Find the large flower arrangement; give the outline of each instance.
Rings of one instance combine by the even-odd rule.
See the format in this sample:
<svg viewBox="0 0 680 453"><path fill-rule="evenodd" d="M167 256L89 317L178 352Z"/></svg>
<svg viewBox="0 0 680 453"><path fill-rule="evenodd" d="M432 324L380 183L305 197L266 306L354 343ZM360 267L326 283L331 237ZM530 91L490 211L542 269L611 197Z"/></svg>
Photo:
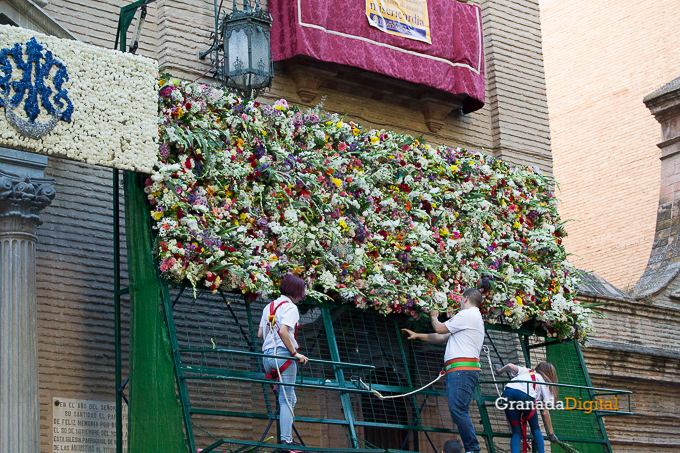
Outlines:
<svg viewBox="0 0 680 453"><path fill-rule="evenodd" d="M589 310L574 299L577 277L561 244L565 232L559 222L551 181L529 168L509 165L502 160L469 150L430 146L408 135L383 130L367 129L319 109L303 112L281 100L273 106L244 101L215 87L169 79L160 80L159 115L161 138L158 165L146 184L157 234L156 251L164 277L212 289L238 290L253 297L275 293L279 280L289 271L308 279L314 297L350 303L361 309L375 309L385 314L402 312L417 318L431 308L455 311L466 287L481 287L486 297L482 309L488 322L504 322L516 328L527 322L539 323L553 337L584 339L591 327Z"/></svg>
<svg viewBox="0 0 680 453"><path fill-rule="evenodd" d="M0 98L5 111L0 116L0 145L44 154L59 155L84 162L137 171L150 172L156 163L158 134L156 121L157 95L157 62L151 59L90 45L77 41L57 38L19 27L0 25ZM9 123L6 108L13 101L21 103L13 111L23 120L54 127L40 138L32 138L19 132ZM53 125L49 125L54 108L62 106L63 110L60 120Z"/></svg>

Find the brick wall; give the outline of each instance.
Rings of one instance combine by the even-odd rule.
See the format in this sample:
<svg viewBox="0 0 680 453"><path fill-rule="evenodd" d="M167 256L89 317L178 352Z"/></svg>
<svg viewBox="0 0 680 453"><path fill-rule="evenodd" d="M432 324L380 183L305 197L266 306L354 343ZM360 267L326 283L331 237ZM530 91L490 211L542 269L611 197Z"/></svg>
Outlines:
<svg viewBox="0 0 680 453"><path fill-rule="evenodd" d="M37 310L41 435L41 452L52 452L52 397L87 399L112 402L115 398L114 357L113 269L112 236L112 170L51 157L44 176L55 178L57 194L51 205L41 214L44 224L38 229L36 251ZM123 304L123 358L127 357L129 306L126 295ZM121 268L126 268L124 255Z"/></svg>
<svg viewBox="0 0 680 453"><path fill-rule="evenodd" d="M569 236L565 242L568 251L573 254L571 261L580 268L594 271L612 283L624 289L632 288L644 270L652 245L659 194L659 126L641 101L645 95L680 74L680 48L676 45L680 38L680 3L675 0L582 2L575 0L540 0L547 89L555 175L560 185L561 215L563 219L577 219L566 226Z"/></svg>

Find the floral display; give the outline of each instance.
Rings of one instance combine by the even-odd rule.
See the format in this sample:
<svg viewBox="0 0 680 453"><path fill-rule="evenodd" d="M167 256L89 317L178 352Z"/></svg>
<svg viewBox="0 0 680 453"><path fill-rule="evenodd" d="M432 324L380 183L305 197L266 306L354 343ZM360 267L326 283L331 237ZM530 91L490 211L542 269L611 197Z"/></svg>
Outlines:
<svg viewBox="0 0 680 453"><path fill-rule="evenodd" d="M166 76L159 82L159 125L161 133L158 164L145 183L156 235L155 250L163 277L210 290L240 291L250 297L275 295L279 280L290 271L308 280L310 296L384 313L404 313L417 319L434 308L452 313L459 308L465 288L480 287L485 297L481 308L487 322L508 324L515 328L528 323L541 328L552 337L585 339L591 327L590 311L574 298L579 275L567 261L562 239L566 235L558 217L552 181L528 167L513 166L497 158L461 148L433 147L409 135L383 130L369 129L318 108L304 112L281 99L271 106L244 100L218 87L180 81Z"/></svg>
<svg viewBox="0 0 680 453"><path fill-rule="evenodd" d="M57 38L19 27L0 25L0 107L4 107L4 118L0 119L0 145L45 154L53 154L93 164L97 164L135 171L150 172L156 163L158 144L157 113L157 63L151 59L89 45L78 41Z"/></svg>

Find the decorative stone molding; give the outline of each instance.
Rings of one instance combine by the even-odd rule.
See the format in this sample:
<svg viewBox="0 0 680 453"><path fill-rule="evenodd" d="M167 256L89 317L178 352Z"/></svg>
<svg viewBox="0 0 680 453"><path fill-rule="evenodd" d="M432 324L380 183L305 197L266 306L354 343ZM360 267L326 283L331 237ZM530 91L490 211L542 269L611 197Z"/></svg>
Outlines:
<svg viewBox="0 0 680 453"><path fill-rule="evenodd" d="M655 237L647 267L640 279L630 292L633 297L640 299L657 294L669 285L680 272L680 189L676 189L676 181L680 176L680 76L644 98L644 103L660 124L662 132L662 142L657 145L661 150L661 175L660 194Z"/></svg>
<svg viewBox="0 0 680 453"><path fill-rule="evenodd" d="M289 74L295 83L296 91L301 100L306 103L312 102L316 97L321 84L329 78L337 75L337 72L328 71L317 68L295 64L284 67L286 71Z"/></svg>
<svg viewBox="0 0 680 453"><path fill-rule="evenodd" d="M35 228L41 224L39 213L52 202L55 196L54 179L48 178L38 178L26 176L20 176L0 170L0 235L16 233L23 233L35 235Z"/></svg>
<svg viewBox="0 0 680 453"><path fill-rule="evenodd" d="M437 133L444 125L446 116L450 114L455 108L460 108L460 104L454 104L450 102L446 102L436 98L426 98L428 97L420 99L421 107L421 111L423 114L426 126L432 133Z"/></svg>

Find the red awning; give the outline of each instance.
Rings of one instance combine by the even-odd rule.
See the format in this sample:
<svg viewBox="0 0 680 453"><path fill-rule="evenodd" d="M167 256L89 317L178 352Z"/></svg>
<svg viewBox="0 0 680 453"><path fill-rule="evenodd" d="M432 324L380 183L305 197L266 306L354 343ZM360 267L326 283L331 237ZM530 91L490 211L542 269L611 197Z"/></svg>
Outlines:
<svg viewBox="0 0 680 453"><path fill-rule="evenodd" d="M434 88L457 95L468 95L463 104L463 110L468 113L477 110L484 106L485 94L483 43L480 7L451 0L428 0L428 7L432 44L388 34L369 25L366 15L366 0L269 0L269 9L274 20L271 36L271 44L274 61L280 61L299 56L307 56L322 61L357 67L399 79Z"/></svg>

